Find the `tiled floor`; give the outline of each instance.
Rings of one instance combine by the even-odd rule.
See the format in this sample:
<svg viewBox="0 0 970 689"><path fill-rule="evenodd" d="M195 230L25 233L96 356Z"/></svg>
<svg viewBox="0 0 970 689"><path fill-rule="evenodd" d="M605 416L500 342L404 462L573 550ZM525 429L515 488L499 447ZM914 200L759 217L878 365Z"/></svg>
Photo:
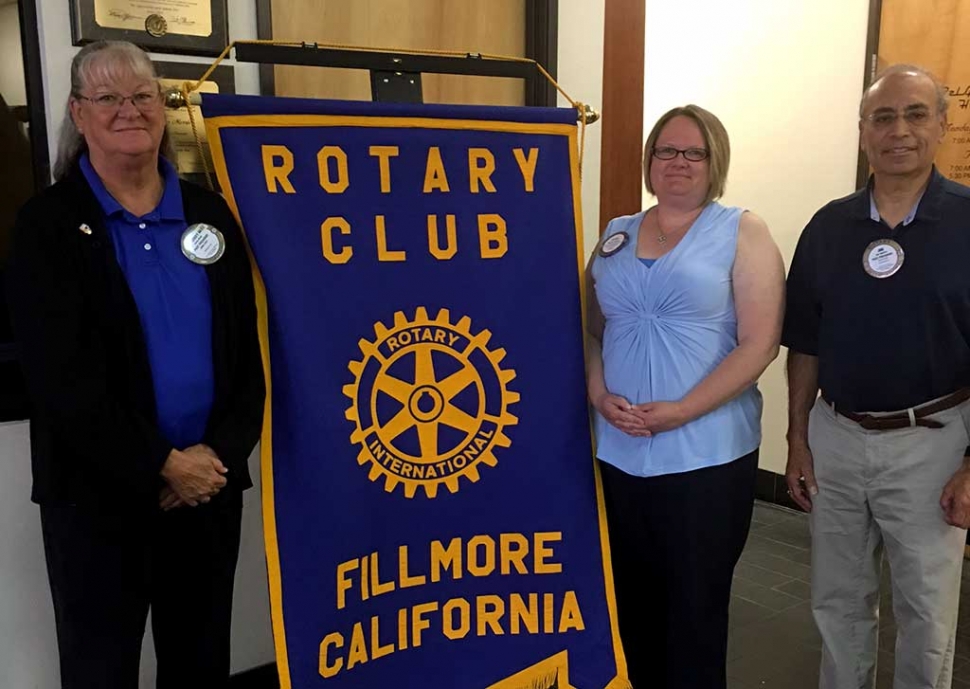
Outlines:
<svg viewBox="0 0 970 689"><path fill-rule="evenodd" d="M766 688L817 689L820 642L810 611L809 562L810 540L806 515L759 503L755 507L750 537L735 574L731 608L731 623L727 668L729 689L759 689ZM888 586L888 567L884 567L882 592L880 642L877 676L877 689L891 689L895 630ZM953 689L970 689L970 564L965 564L963 591L960 602L961 620L958 626L957 655L954 667Z"/></svg>

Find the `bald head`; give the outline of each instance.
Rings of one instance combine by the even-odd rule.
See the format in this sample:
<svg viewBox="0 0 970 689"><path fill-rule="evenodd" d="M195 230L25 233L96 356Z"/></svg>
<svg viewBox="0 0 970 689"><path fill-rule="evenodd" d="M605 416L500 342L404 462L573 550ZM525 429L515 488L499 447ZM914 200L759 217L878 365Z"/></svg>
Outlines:
<svg viewBox="0 0 970 689"><path fill-rule="evenodd" d="M935 104L938 114L945 114L948 107L948 90L933 74L924 68L915 65L905 64L897 64L889 67L879 73L871 85L866 89L861 100L859 111L860 118L866 116L868 103L873 95L886 88L905 80L914 79L927 82L931 85L935 95Z"/></svg>

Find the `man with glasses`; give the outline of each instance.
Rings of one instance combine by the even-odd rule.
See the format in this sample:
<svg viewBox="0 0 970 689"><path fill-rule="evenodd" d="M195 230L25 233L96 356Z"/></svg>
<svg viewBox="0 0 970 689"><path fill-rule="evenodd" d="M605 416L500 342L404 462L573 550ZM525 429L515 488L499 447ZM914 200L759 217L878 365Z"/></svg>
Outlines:
<svg viewBox="0 0 970 689"><path fill-rule="evenodd" d="M822 638L821 689L870 688L874 686L879 622L879 587L883 553L890 562L896 630L895 689L950 688L966 527L970 524L970 467L965 459L970 372L970 189L944 178L932 163L946 132L947 89L921 68L900 64L883 72L864 94L860 109L861 146L874 171L866 189L822 207L804 230L791 265L783 341L788 347L789 417L787 481L791 497L812 515L812 609Z"/></svg>

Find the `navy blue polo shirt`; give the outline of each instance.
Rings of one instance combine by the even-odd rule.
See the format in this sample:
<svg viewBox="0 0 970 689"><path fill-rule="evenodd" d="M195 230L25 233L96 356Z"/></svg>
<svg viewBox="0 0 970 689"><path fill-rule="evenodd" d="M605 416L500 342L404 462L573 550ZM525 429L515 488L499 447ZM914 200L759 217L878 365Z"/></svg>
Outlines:
<svg viewBox="0 0 970 689"><path fill-rule="evenodd" d="M179 181L176 171L168 161L161 159L159 169L163 177L164 191L158 206L146 215L137 217L128 212L109 193L85 154L81 159L81 169L105 213L107 227L113 242L116 256L137 306L151 368L159 427L165 438L179 450L202 441L214 397L214 372L212 358L212 312L208 278L204 268L189 261L181 252L180 240L186 226Z"/></svg>
<svg viewBox="0 0 970 689"><path fill-rule="evenodd" d="M911 222L892 228L871 216L870 187L825 206L812 218L800 237L788 276L787 306L782 343L797 352L819 357L819 386L825 398L847 412L904 410L970 385L970 188L943 178L935 168ZM904 262L891 277L875 278L864 271L863 256L871 241L893 239L903 248Z"/></svg>

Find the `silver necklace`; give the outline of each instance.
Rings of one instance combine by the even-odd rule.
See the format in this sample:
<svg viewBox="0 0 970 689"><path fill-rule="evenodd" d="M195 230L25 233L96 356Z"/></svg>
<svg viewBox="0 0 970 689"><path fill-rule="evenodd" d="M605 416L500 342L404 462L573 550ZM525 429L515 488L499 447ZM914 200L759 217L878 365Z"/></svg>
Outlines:
<svg viewBox="0 0 970 689"><path fill-rule="evenodd" d="M657 234L656 238L658 242L662 245L666 243L668 239L667 235L662 228L660 224L659 218L659 214L656 214L654 218L657 228ZM683 226L675 228L675 231L679 231L685 227L688 227L694 222L692 221Z"/></svg>
<svg viewBox="0 0 970 689"><path fill-rule="evenodd" d="M659 219L659 213L654 217L657 228L657 235L656 240L662 245L667 242L667 236L661 227Z"/></svg>

